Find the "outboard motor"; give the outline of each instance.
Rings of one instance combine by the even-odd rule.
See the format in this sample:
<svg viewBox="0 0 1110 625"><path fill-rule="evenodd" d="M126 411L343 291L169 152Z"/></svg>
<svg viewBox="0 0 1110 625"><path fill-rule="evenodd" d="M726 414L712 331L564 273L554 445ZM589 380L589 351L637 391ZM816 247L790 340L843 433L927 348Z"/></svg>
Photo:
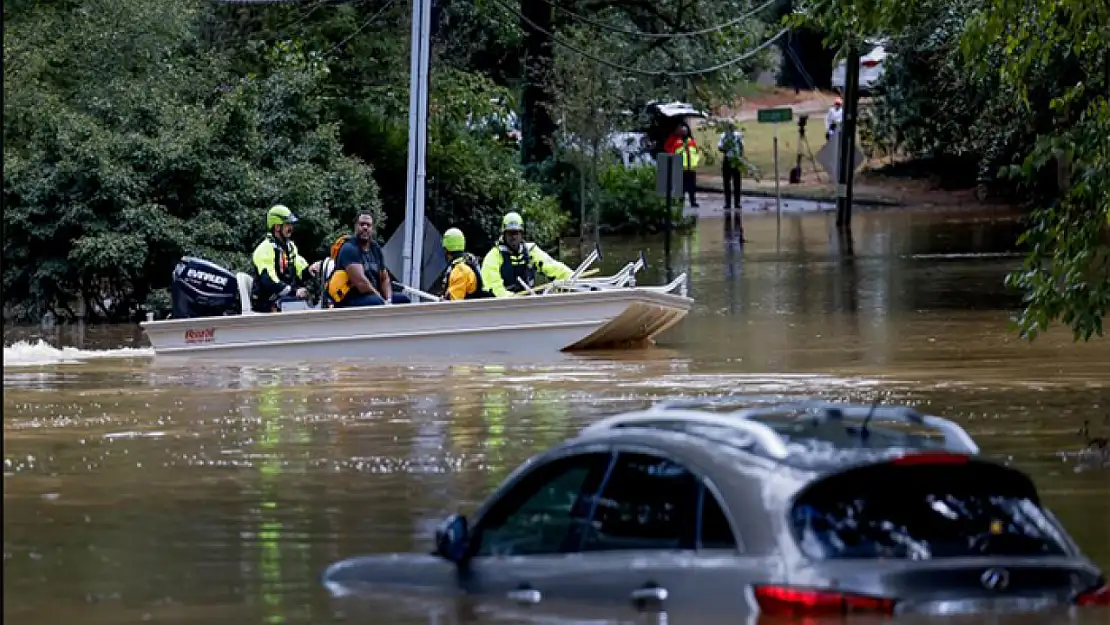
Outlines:
<svg viewBox="0 0 1110 625"><path fill-rule="evenodd" d="M184 256L175 268L171 285L172 317L176 319L220 316L241 314L241 305L237 280L234 273L223 267L199 258Z"/></svg>

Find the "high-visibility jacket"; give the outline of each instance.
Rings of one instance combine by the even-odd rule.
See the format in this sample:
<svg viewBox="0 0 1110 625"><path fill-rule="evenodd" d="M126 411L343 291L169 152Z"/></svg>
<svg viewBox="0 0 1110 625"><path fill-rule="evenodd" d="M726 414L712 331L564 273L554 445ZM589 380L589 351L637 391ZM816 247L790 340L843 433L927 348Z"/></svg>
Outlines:
<svg viewBox="0 0 1110 625"><path fill-rule="evenodd" d="M682 156L683 170L695 170L700 162L700 151L695 142L691 139L687 139L680 142L676 148L676 153Z"/></svg>
<svg viewBox="0 0 1110 625"><path fill-rule="evenodd" d="M534 286L536 270L542 271L548 278L555 280L568 278L574 272L568 266L554 259L533 243L523 243L515 255L503 242L499 242L485 256L482 263L481 275L485 288L496 297L507 297L525 290L519 283L518 278L523 281L530 287Z"/></svg>
<svg viewBox="0 0 1110 625"><path fill-rule="evenodd" d="M257 311L268 311L279 298L290 295L307 280L306 272L310 264L299 254L296 244L291 240L280 242L270 234L256 247L252 255L253 268L252 307Z"/></svg>

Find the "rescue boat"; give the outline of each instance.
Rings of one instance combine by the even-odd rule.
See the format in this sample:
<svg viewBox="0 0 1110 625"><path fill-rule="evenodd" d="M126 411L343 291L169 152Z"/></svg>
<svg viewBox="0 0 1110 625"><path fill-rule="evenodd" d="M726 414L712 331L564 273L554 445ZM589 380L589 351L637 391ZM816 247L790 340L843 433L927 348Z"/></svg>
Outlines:
<svg viewBox="0 0 1110 625"><path fill-rule="evenodd" d="M201 259L184 258L176 269L173 282L174 312L171 318L140 323L158 356L194 356L223 359L369 359L396 360L414 356L441 359L481 356L535 356L570 351L651 347L657 337L682 320L692 307L685 272L663 286L636 286L635 275L644 265L643 255L611 276L589 277L586 268L598 258L596 250L564 281L554 281L516 297L445 301L425 292L395 282L394 288L409 294L413 304L351 308L311 308L300 302L273 313L254 313L250 309L251 276L234 273Z"/></svg>

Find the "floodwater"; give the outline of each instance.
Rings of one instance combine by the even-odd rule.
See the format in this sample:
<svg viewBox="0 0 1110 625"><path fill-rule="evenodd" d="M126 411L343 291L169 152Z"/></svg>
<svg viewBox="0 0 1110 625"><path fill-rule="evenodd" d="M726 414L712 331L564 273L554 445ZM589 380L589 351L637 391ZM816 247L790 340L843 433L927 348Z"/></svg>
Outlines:
<svg viewBox="0 0 1110 625"><path fill-rule="evenodd" d="M359 602L330 598L318 582L323 568L339 559L370 552L429 551L434 524L451 511L469 511L522 460L605 414L647 405L653 397L698 394L813 396L908 403L960 420L988 453L1032 473L1045 499L1084 550L1105 570L1110 570L1110 469L1080 456L1084 419L1096 436L1110 434L1110 346L1105 339L1074 345L1068 332L1051 332L1030 344L1017 338L1007 321L1020 301L1002 287L1003 274L1020 261L1012 249L1020 225L1005 213L858 212L851 242L837 237L828 213L747 217L743 244L723 219L703 219L694 234L675 238L668 268L659 238L604 243L605 269L617 268L644 248L651 263L640 283L659 283L669 273L689 271L696 310L652 350L560 358L521 364L473 363L403 365L302 363L167 365L152 361L137 327L6 331L4 358L4 622L22 625L164 623L246 624L568 622L537 611L504 613L452 598L393 594ZM1074 615L1067 622L1106 622L1104 613ZM1046 623L1042 616L973 622ZM699 623L697 615L670 614L668 623Z"/></svg>

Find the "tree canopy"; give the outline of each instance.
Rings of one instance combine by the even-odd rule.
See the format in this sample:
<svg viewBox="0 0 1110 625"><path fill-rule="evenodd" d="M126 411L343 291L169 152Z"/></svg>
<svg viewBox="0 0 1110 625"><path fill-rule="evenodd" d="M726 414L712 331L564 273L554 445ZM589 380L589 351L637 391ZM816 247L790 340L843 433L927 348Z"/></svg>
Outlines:
<svg viewBox="0 0 1110 625"><path fill-rule="evenodd" d="M265 75L236 75L229 57L205 49L197 36L197 21L205 6L199 3L158 3L145 0L92 0L88 2L39 4L18 19L6 18L5 57L4 289L6 298L37 309L84 296L94 311L110 318L144 300L155 286L165 286L177 258L188 252L237 267L264 232L264 210L277 201L298 207L303 240L315 242L336 231L357 208L381 209L370 165L343 154L337 125L326 120L326 103L318 89L329 70L316 56L296 47L274 44L264 50L275 69Z"/></svg>
<svg viewBox="0 0 1110 625"><path fill-rule="evenodd" d="M1006 282L1024 293L1026 307L1017 321L1023 335L1031 337L1062 320L1080 340L1102 334L1102 321L1110 307L1110 249L1106 227L1110 220L1110 100L1110 4L1070 0L852 0L836 3L805 0L798 5L798 20L825 29L830 43L838 47L866 36L889 38L894 52L880 105L888 127L914 156L974 159L979 178L1005 182L1032 206L1028 227L1020 242L1029 250L1022 268L1012 273Z"/></svg>

